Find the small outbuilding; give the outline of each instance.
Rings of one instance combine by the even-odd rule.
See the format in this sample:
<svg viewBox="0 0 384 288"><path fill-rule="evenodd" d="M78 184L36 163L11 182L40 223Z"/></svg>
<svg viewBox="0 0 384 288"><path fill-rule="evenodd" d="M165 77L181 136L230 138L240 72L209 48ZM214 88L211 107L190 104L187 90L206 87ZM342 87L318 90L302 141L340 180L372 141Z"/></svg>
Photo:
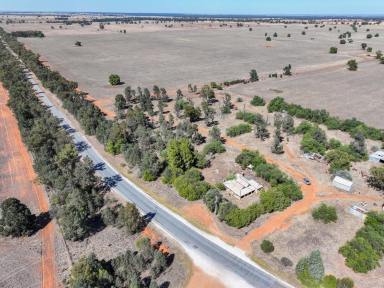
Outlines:
<svg viewBox="0 0 384 288"><path fill-rule="evenodd" d="M384 163L384 151L380 150L377 151L369 155L369 161L377 163Z"/></svg>
<svg viewBox="0 0 384 288"><path fill-rule="evenodd" d="M240 174L236 174L235 179L226 181L224 182L224 186L232 192L235 197L239 199L244 197L256 191L260 190L263 186L255 181L251 179L249 180Z"/></svg>
<svg viewBox="0 0 384 288"><path fill-rule="evenodd" d="M339 189L349 192L351 191L353 183L352 181L348 180L338 176L337 176L333 179L332 184L332 185Z"/></svg>
<svg viewBox="0 0 384 288"><path fill-rule="evenodd" d="M351 206L349 210L350 214L351 214L363 220L366 218L366 214L369 212L367 210L363 208L356 205L352 205L354 206Z"/></svg>

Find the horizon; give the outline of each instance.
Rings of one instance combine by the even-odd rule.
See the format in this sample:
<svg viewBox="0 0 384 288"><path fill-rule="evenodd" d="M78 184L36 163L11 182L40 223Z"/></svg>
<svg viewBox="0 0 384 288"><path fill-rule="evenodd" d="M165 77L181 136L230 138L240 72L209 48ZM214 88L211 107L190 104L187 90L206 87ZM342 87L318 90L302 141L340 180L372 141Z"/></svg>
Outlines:
<svg viewBox="0 0 384 288"><path fill-rule="evenodd" d="M73 0L68 0L64 2L54 2L46 0L36 0L32 2L25 0L13 0L15 1L5 3L0 6L1 13L92 13L149 14L209 15L270 16L376 16L384 16L384 5L381 0L367 0L363 2L356 0L341 0L337 1L329 0L317 1L295 0L274 0L266 2L262 2L251 0L213 0L209 1L199 0L165 0L161 1L151 0L142 1L120 0L85 0L81 1Z"/></svg>

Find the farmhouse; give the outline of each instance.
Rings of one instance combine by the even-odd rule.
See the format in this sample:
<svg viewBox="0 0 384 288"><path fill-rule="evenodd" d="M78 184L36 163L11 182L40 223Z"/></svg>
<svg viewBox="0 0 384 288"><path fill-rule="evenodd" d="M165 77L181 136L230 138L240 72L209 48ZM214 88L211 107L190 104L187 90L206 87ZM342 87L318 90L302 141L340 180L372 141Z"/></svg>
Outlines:
<svg viewBox="0 0 384 288"><path fill-rule="evenodd" d="M350 192L352 188L353 182L338 176L336 176L333 180L332 185L338 188L339 189L344 190L348 192Z"/></svg>
<svg viewBox="0 0 384 288"><path fill-rule="evenodd" d="M236 178L235 179L224 182L224 186L232 192L235 197L239 199L261 189L263 186L255 181L251 179L251 180L246 179L245 177L239 174L236 174Z"/></svg>
<svg viewBox="0 0 384 288"><path fill-rule="evenodd" d="M379 163L384 163L384 151L380 150L375 152L371 154L370 153L369 160L369 161Z"/></svg>

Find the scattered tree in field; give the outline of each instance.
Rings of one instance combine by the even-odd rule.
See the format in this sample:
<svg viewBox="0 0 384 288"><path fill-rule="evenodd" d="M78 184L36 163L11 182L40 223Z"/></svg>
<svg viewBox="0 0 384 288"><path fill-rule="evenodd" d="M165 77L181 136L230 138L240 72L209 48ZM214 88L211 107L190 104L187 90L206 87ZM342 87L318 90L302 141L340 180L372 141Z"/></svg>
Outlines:
<svg viewBox="0 0 384 288"><path fill-rule="evenodd" d="M262 97L258 96L254 96L251 101L251 103L250 101L251 105L256 106L264 106L266 104L264 99Z"/></svg>
<svg viewBox="0 0 384 288"><path fill-rule="evenodd" d="M252 69L250 73L250 81L253 82L259 81L259 78L256 70L254 69Z"/></svg>
<svg viewBox="0 0 384 288"><path fill-rule="evenodd" d="M269 138L270 134L267 128L268 124L261 114L256 114L255 121L254 120L255 126L254 132L256 137L257 138L263 141Z"/></svg>
<svg viewBox="0 0 384 288"><path fill-rule="evenodd" d="M159 87L156 85L154 85L153 88L153 94L156 100L157 98L157 100L160 99L161 92Z"/></svg>
<svg viewBox="0 0 384 288"><path fill-rule="evenodd" d="M287 76L291 76L292 74L291 70L292 68L291 64L288 65L283 68L283 74Z"/></svg>
<svg viewBox="0 0 384 288"><path fill-rule="evenodd" d="M367 43L361 43L362 50L365 50L367 47Z"/></svg>
<svg viewBox="0 0 384 288"><path fill-rule="evenodd" d="M36 218L34 214L32 214L28 207L15 198L8 198L0 204L0 235L17 237L30 235L34 231L35 227L35 222Z"/></svg>
<svg viewBox="0 0 384 288"><path fill-rule="evenodd" d="M368 53L371 53L373 49L371 48L373 47L368 47L367 50Z"/></svg>
<svg viewBox="0 0 384 288"><path fill-rule="evenodd" d="M272 39L269 35L267 38L266 36L266 41L270 42L271 40L272 42Z"/></svg>
<svg viewBox="0 0 384 288"><path fill-rule="evenodd" d="M336 209L336 208L331 206L327 206L327 205L323 203L317 208L316 208L312 211L312 215L315 220L321 221L325 224L327 224L331 222L336 222L338 218L337 216Z"/></svg>
<svg viewBox="0 0 384 288"><path fill-rule="evenodd" d="M190 121L193 122L200 120L201 114L201 109L199 107L195 108L194 106L189 104L184 107L184 116L188 118L189 118Z"/></svg>
<svg viewBox="0 0 384 288"><path fill-rule="evenodd" d="M264 253L270 253L274 251L274 246L272 242L268 240L263 240L261 244L260 245L261 248Z"/></svg>
<svg viewBox="0 0 384 288"><path fill-rule="evenodd" d="M337 54L338 50L338 48L336 47L331 47L329 53L332 54Z"/></svg>
<svg viewBox="0 0 384 288"><path fill-rule="evenodd" d="M359 132L354 135L354 139L351 143L350 146L353 152L357 153L360 159L362 159L366 157L367 155L367 151L365 138L363 134Z"/></svg>
<svg viewBox="0 0 384 288"><path fill-rule="evenodd" d="M104 30L104 28L105 28L103 23L99 23L99 28L100 30Z"/></svg>
<svg viewBox="0 0 384 288"><path fill-rule="evenodd" d="M348 70L353 71L357 71L358 67L358 64L356 60L352 59L353 60L350 60L347 62Z"/></svg>
<svg viewBox="0 0 384 288"><path fill-rule="evenodd" d="M73 288L80 287L111 287L113 282L113 277L105 266L106 266L104 262L100 261L96 258L95 254L91 254L90 256L81 258L78 262L73 265L69 279L69 287Z"/></svg>
<svg viewBox="0 0 384 288"><path fill-rule="evenodd" d="M109 83L113 86L119 85L121 83L120 76L116 74L111 74L109 77Z"/></svg>
<svg viewBox="0 0 384 288"><path fill-rule="evenodd" d="M372 187L376 188L378 190L384 191L384 166L382 167L372 167L370 170L370 175L368 179L368 184Z"/></svg>
<svg viewBox="0 0 384 288"><path fill-rule="evenodd" d="M341 39L340 42L340 44L344 45L345 43L346 45L346 40L345 39Z"/></svg>
<svg viewBox="0 0 384 288"><path fill-rule="evenodd" d="M380 60L383 56L383 54L381 50L377 50L379 51L376 51L376 59Z"/></svg>
<svg viewBox="0 0 384 288"><path fill-rule="evenodd" d="M366 38L369 39L371 39L373 37L372 34L367 34Z"/></svg>
<svg viewBox="0 0 384 288"><path fill-rule="evenodd" d="M292 116L288 114L285 114L282 120L282 130L288 134L289 134L293 133L294 129L294 120Z"/></svg>
<svg viewBox="0 0 384 288"><path fill-rule="evenodd" d="M303 30L301 34L303 35L306 35L306 32L304 31Z"/></svg>
<svg viewBox="0 0 384 288"><path fill-rule="evenodd" d="M291 36L290 32L289 34L288 32L287 37L290 38Z"/></svg>
<svg viewBox="0 0 384 288"><path fill-rule="evenodd" d="M276 32L274 32L273 37L276 37L274 38L278 37L278 34Z"/></svg>
<svg viewBox="0 0 384 288"><path fill-rule="evenodd" d="M129 234L134 234L139 231L142 227L143 223L142 218L138 210L134 204L130 203L126 203L125 206L121 207L118 211L118 214L116 219L116 223L117 227L125 229L128 233Z"/></svg>
<svg viewBox="0 0 384 288"><path fill-rule="evenodd" d="M82 46L82 42L78 41L76 41L75 44L75 46L80 47Z"/></svg>

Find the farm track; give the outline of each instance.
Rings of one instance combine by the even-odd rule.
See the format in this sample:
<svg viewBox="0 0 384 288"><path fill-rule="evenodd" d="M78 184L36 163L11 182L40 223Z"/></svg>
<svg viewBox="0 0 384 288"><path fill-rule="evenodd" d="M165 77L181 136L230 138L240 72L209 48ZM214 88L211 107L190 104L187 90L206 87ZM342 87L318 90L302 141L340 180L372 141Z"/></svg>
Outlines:
<svg viewBox="0 0 384 288"><path fill-rule="evenodd" d="M2 137L2 146L1 157L7 160L1 163L1 179L0 194L1 198L10 197L14 197L18 198L29 206L33 206L37 211L41 213L49 211L49 205L47 196L42 186L37 184L35 180L37 176L34 171L32 159L23 142L18 128L17 121L6 104L9 97L8 91L0 84L0 130ZM55 229L53 221L52 221L39 232L41 241L42 249L40 263L41 283L40 287L47 288L56 287L55 253L54 240Z"/></svg>

